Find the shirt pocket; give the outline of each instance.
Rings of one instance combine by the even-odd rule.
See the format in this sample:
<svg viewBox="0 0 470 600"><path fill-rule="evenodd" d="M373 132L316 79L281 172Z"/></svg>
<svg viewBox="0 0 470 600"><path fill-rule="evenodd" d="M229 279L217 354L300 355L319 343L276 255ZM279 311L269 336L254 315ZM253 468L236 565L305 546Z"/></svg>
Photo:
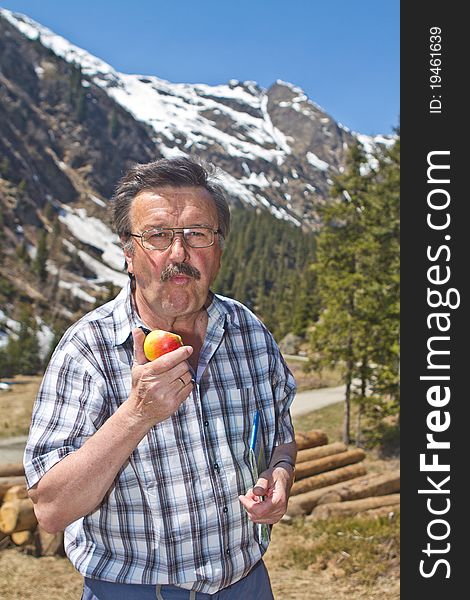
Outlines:
<svg viewBox="0 0 470 600"><path fill-rule="evenodd" d="M255 394L254 388L226 388L218 394L218 411L213 416L216 437L214 446L231 494L244 494L248 488L253 486L253 479L250 458L250 440L254 417L258 409Z"/></svg>

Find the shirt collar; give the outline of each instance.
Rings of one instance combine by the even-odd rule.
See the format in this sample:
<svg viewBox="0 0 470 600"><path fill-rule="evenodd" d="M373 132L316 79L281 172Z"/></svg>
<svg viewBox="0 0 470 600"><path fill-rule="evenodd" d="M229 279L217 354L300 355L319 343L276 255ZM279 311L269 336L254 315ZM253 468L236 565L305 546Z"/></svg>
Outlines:
<svg viewBox="0 0 470 600"><path fill-rule="evenodd" d="M115 299L114 316L115 346L124 344L131 334L132 330L144 324L135 309L131 289L130 280L124 287ZM209 291L209 303L206 308L208 315L208 331L218 327L223 327L232 325L238 328L238 324L233 321L231 312L223 301L221 297Z"/></svg>
<svg viewBox="0 0 470 600"><path fill-rule="evenodd" d="M143 325L139 316L133 307L133 302L131 290L131 283L129 279L126 285L121 291L116 298L113 312L115 332L115 345L121 345L125 343L131 334L132 330L139 326Z"/></svg>

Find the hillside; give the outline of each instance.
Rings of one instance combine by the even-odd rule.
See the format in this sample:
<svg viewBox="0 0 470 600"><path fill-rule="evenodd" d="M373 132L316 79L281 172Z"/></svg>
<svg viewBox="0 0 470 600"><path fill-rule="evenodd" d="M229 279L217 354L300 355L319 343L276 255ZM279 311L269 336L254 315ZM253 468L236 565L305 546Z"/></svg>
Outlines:
<svg viewBox="0 0 470 600"><path fill-rule="evenodd" d="M361 136L345 129L293 84L277 80L268 90L252 82L231 81L221 86L175 84L150 76L124 74L26 17L0 9L0 216L1 240L0 319L4 340L14 330L24 304L30 304L45 337L52 338L52 331L107 298L126 280L120 248L108 222L107 204L117 180L130 164L179 154L198 155L215 163L220 169L220 178L233 207L259 211L307 233L319 228L318 207L328 201L329 185L343 169L348 148L358 138L370 153L376 143L390 143L390 139ZM305 264L308 255L285 257L290 268ZM282 294L282 278L269 284Z"/></svg>

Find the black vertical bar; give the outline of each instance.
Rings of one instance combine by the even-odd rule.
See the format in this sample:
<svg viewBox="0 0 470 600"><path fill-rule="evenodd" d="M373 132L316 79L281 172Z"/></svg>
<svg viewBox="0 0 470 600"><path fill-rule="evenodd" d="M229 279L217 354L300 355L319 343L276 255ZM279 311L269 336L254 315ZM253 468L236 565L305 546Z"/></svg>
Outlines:
<svg viewBox="0 0 470 600"><path fill-rule="evenodd" d="M467 551L457 551L457 546L465 548L470 534L469 520L464 507L468 506L469 432L468 407L470 400L466 375L470 373L469 320L466 315L470 254L467 248L470 196L465 184L470 169L467 165L470 103L466 99L470 70L468 66L470 30L463 14L463 4L451 1L439 2L433 0L422 3L409 2L401 4L401 157L402 290L401 325L402 538L401 597L434 599L466 597L469 593L467 583Z"/></svg>

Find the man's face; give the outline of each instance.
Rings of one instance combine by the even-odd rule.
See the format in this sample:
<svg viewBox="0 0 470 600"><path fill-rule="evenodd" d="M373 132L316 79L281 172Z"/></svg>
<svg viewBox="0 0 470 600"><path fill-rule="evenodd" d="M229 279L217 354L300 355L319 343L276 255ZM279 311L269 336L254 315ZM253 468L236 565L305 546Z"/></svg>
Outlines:
<svg viewBox="0 0 470 600"><path fill-rule="evenodd" d="M191 248L186 245L180 234L176 234L170 247L165 250L148 250L142 247L140 240L134 239L134 253L125 252L129 272L134 274L136 282L136 302L141 315L151 313L157 317L171 319L195 313L201 309L206 301L209 289L220 268L221 251L217 234L213 246L202 248ZM150 229L160 227L185 228L197 225L209 227L214 230L218 229L218 216L214 202L208 191L199 187L184 187L180 188L164 187L139 193L133 201L130 214L133 233L138 234ZM198 270L200 278L180 273L161 280L161 275L164 270L173 265L183 263Z"/></svg>

